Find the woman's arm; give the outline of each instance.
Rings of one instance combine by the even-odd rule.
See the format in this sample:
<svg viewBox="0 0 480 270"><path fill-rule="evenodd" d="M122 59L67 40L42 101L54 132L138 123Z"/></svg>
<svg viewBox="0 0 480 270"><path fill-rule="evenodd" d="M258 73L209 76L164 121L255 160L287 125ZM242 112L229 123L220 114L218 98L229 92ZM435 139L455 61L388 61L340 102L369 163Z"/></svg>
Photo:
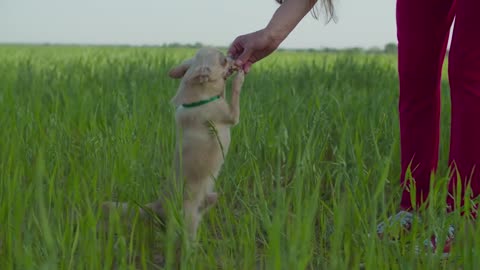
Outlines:
<svg viewBox="0 0 480 270"><path fill-rule="evenodd" d="M313 7L317 1L315 0L287 0L277 9L272 18L268 24L265 29L272 39L279 40L283 41L297 25L303 18Z"/></svg>

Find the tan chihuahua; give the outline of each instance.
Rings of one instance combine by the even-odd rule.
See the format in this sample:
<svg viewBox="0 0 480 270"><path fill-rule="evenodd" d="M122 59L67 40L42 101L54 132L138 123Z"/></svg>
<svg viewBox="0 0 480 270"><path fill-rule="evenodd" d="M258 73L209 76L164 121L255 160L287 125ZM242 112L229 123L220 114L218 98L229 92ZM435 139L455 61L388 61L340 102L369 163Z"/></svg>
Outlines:
<svg viewBox="0 0 480 270"><path fill-rule="evenodd" d="M238 70L232 84L231 104L226 103L225 92L226 80L235 68L232 60L224 56L222 52L213 48L201 48L193 58L187 60L170 70L169 77L181 80L178 90L171 102L177 107L175 115L177 130L174 163L175 174L172 181L184 181L183 200L183 207L189 240L195 241L199 223L207 209L216 203L218 195L214 190L215 180L218 176L228 151L230 143L230 128L238 123L240 114L239 101L240 94L244 79L244 71ZM146 206L162 219L165 218L165 197ZM126 203L107 202L102 205L103 210L107 212L115 208L120 208L124 214L129 208ZM147 217L145 210L139 209L140 217Z"/></svg>

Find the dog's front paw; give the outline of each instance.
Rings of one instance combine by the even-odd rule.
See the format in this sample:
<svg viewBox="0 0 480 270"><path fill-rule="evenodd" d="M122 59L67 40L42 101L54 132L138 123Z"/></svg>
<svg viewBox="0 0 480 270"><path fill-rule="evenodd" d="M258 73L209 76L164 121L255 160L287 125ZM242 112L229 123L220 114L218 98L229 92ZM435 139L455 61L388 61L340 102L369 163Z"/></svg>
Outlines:
<svg viewBox="0 0 480 270"><path fill-rule="evenodd" d="M242 86L244 82L245 74L243 70L238 70L236 75L234 79L233 80L233 86L235 90L240 91Z"/></svg>

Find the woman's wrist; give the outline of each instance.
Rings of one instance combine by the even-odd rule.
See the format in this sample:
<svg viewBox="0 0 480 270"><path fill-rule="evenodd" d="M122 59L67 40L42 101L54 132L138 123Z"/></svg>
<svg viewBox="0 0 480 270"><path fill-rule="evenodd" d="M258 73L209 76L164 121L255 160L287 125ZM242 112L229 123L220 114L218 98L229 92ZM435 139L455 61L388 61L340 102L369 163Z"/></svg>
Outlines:
<svg viewBox="0 0 480 270"><path fill-rule="evenodd" d="M275 45L273 46L278 47L284 39L288 36L289 32L287 31L283 31L275 29L274 29L271 27L268 26L263 29L263 31L265 36L269 42L269 43Z"/></svg>

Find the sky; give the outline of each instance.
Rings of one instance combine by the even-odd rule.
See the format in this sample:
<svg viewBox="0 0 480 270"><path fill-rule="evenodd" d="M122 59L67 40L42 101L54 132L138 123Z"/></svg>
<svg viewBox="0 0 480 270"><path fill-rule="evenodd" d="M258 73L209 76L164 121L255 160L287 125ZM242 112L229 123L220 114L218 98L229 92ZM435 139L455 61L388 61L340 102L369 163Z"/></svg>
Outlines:
<svg viewBox="0 0 480 270"><path fill-rule="evenodd" d="M161 45L171 43L201 43L207 45L227 47L239 35L258 30L265 27L278 5L274 0L147 0L0 0L0 43L52 43L87 44ZM325 24L324 19L316 20L308 14L282 44L281 48L321 48L328 47L337 48L360 47L367 48L376 47L383 48L386 43L396 42L395 23L395 0L336 0L336 12L338 21Z"/></svg>

